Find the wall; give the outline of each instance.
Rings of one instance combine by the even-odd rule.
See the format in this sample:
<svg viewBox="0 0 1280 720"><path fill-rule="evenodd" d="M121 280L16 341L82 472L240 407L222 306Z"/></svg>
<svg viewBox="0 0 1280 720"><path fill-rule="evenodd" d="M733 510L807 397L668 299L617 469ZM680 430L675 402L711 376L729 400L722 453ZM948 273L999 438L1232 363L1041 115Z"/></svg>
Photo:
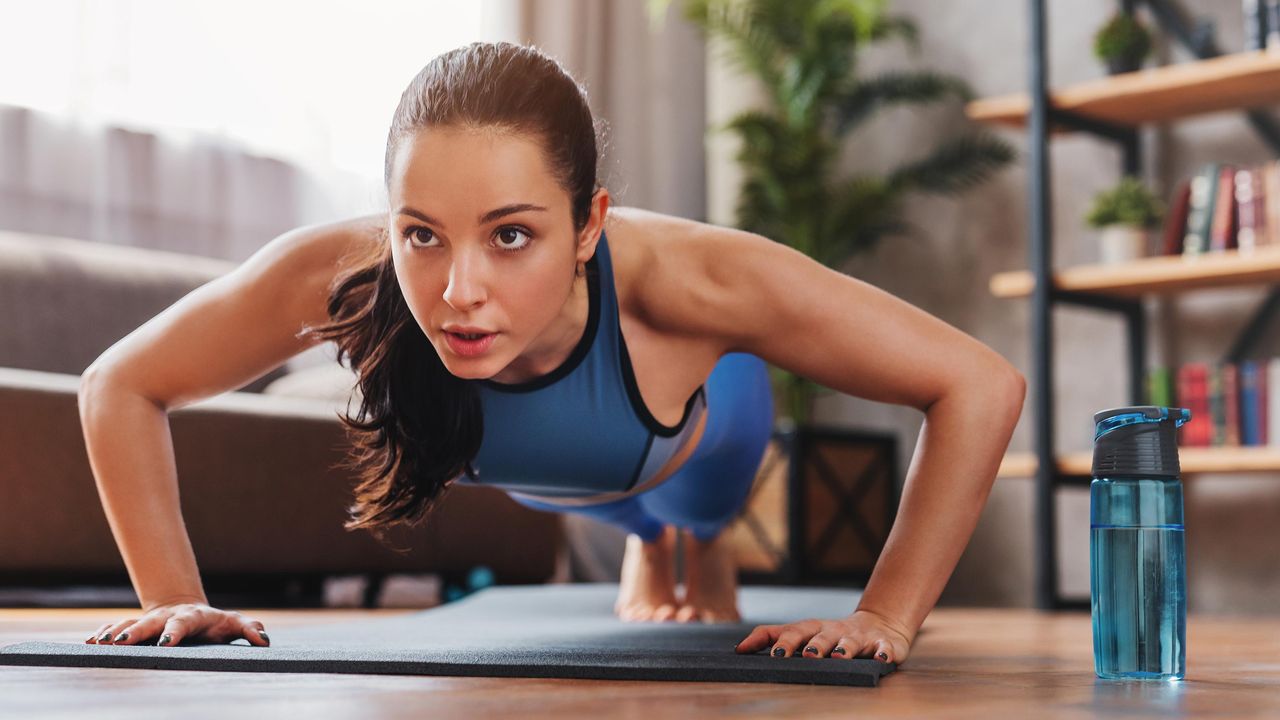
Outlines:
<svg viewBox="0 0 1280 720"><path fill-rule="evenodd" d="M842 270L886 290L978 338L1008 358L1032 381L1027 300L999 300L986 289L993 273L1027 267L1028 215L1027 133L996 130L1023 154L1018 162L975 191L958 198L910 197L907 211L924 238L889 238L873 253L852 259ZM1275 522L1280 519L1280 487L1274 474L1190 476L1185 482L1189 608L1193 612L1274 613L1280 575L1263 549L1275 547ZM1029 85L1027 7L1021 0L895 0L892 12L912 17L919 26L922 50L916 57L898 40L867 48L860 57L860 73L866 78L887 70L930 69L959 75L982 97L1023 91ZM1055 439L1062 452L1090 449L1093 412L1128 403L1123 323L1117 317L1080 309L1055 310ZM997 479L975 532L941 598L939 604L1021 606L1034 605L1033 487L1030 478ZM1119 180L1122 154L1111 143L1078 133L1050 143L1054 264L1059 267L1095 262L1099 256L1095 237L1082 223L1093 194ZM1220 358L1263 297L1261 288L1201 291L1168 300L1150 299L1150 362L1171 364ZM1146 129L1143 133L1145 176L1164 197L1203 161L1258 163L1271 154L1239 113L1223 113ZM958 101L883 110L847 141L841 160L843 171L880 174L920 155L920 149L971 128ZM1104 76L1103 66L1092 57L1091 36L1117 5L1109 0L1080 0L1070 3L1047 2L1048 75L1051 88ZM924 417L919 411L838 395L819 398L814 418L819 422L898 431L902 468L907 466ZM1070 596L1089 596L1088 491L1060 491L1059 534L1062 591ZM732 163L733 140L722 135L708 144L708 213L710 221L730 225L739 174ZM713 50L708 73L708 122L719 122L760 99L757 89L725 68ZM1218 46L1228 52L1242 47L1240 3L1183 2L1189 13L1216 21ZM1030 394L1009 450L1030 451L1033 431ZM1171 40L1149 64L1189 61L1190 54Z"/></svg>

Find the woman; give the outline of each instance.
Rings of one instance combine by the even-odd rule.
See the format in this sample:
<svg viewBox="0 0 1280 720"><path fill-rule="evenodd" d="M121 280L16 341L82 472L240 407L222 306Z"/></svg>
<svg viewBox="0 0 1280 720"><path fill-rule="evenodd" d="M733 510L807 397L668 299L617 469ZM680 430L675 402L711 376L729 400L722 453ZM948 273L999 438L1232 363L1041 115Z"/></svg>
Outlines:
<svg viewBox="0 0 1280 720"><path fill-rule="evenodd" d="M596 181L597 138L583 90L558 64L532 47L476 43L434 58L407 87L393 118L383 167L390 212L282 235L238 268L111 348L86 372L81 401L95 477L146 614L102 626L88 642L134 643L157 636L168 646L186 637L267 644L262 622L207 606L174 502L160 531L114 511L145 490L112 475L114 445L91 429L96 399L140 396L165 409L238 386L312 344L333 339L359 376L360 412L350 419L361 477L347 527L373 530L420 520L454 481L492 485L533 509L587 514L629 531L616 612L626 620L737 621L735 568L720 531L740 511L773 425L766 360L849 394L916 407L927 414L893 530L858 607L848 617L755 627L736 650L902 662L973 530L1022 405L1025 383L1014 367L984 345L908 304L759 235L632 209L610 208L610 193ZM676 531L686 533L686 593L675 597L672 554ZM216 337L221 363L189 366L212 341ZM183 547L174 558L153 548Z"/></svg>

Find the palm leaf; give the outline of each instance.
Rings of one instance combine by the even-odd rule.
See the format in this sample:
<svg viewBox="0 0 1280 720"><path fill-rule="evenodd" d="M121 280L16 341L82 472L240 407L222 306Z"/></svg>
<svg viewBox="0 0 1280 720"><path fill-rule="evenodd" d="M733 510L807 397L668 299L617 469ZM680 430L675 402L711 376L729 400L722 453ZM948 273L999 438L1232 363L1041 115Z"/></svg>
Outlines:
<svg viewBox="0 0 1280 720"><path fill-rule="evenodd" d="M974 94L968 84L960 78L928 71L918 72L903 72L891 71L874 78L860 82L849 92L833 101L833 110L836 132L841 135L864 121L876 110L892 104L909 103L924 103L939 100L952 93L966 101L972 99Z"/></svg>
<svg viewBox="0 0 1280 720"><path fill-rule="evenodd" d="M902 167L891 173L888 183L899 190L912 189L929 192L950 194L971 188L985 180L995 171L1016 157L1016 150L1006 142L988 133L980 132L946 142L925 159Z"/></svg>

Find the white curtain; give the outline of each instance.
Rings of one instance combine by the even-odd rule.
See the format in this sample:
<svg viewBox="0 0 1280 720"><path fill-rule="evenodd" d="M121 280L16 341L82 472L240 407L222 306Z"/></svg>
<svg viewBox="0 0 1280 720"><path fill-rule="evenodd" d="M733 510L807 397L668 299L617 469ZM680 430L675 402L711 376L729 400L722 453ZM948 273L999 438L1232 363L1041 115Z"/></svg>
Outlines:
<svg viewBox="0 0 1280 720"><path fill-rule="evenodd" d="M387 126L404 85L436 54L473 40L513 39L511 0L458 3L444 0L361 3L227 0L215 4L163 2L159 0L45 0L0 5L0 121L0 228L191 253L240 261L279 233L296 226L385 209L381 172Z"/></svg>
<svg viewBox="0 0 1280 720"><path fill-rule="evenodd" d="M707 220L705 136L706 128L706 67L704 43L696 29L680 17L679 3L671 3L661 23L650 23L646 0L520 0L516 32L520 42L537 46L560 61L586 87L593 114L610 126L599 173L617 204L633 206L699 220Z"/></svg>

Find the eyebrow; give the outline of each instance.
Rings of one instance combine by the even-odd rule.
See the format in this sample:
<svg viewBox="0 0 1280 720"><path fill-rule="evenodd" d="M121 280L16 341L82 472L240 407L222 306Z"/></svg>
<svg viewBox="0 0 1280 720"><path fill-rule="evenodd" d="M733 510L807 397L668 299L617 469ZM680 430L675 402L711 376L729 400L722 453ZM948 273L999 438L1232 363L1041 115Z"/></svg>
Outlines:
<svg viewBox="0 0 1280 720"><path fill-rule="evenodd" d="M547 211L546 207L528 203L516 203L491 210L478 217L477 224L485 224L505 216L526 211ZM408 215L444 228L444 224L427 214L408 206L403 206L396 210L398 214Z"/></svg>

